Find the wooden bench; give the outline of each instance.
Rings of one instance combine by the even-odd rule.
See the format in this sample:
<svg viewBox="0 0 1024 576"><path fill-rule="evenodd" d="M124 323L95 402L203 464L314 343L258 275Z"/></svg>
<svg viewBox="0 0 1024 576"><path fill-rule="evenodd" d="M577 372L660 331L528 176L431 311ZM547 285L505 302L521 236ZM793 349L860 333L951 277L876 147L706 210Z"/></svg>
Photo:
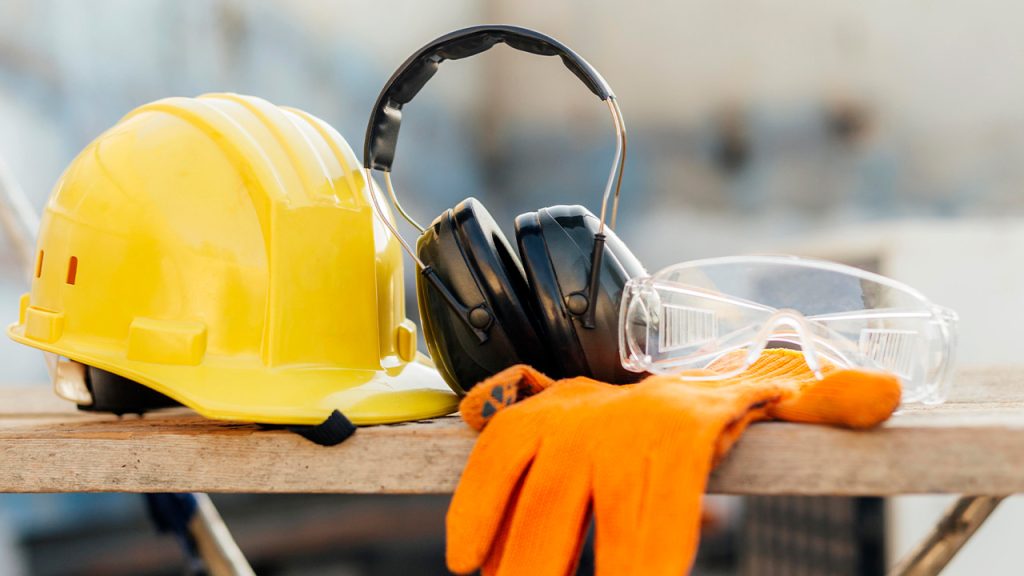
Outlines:
<svg viewBox="0 0 1024 576"><path fill-rule="evenodd" d="M81 412L43 386L0 389L0 492L23 492L443 493L453 491L476 436L455 416L420 422L364 428L340 446L325 449L286 431L264 429L256 425L206 420L183 408L127 417ZM876 431L856 432L824 427L776 423L757 424L750 429L711 478L709 492L729 494L862 495L886 496L903 494L950 493L987 496L960 500L930 539L915 555L922 558L901 564L902 573L936 573L914 571L940 548L950 549L946 562L1004 495L1024 491L1024 368L984 368L959 371L949 402L937 407L908 407Z"/></svg>

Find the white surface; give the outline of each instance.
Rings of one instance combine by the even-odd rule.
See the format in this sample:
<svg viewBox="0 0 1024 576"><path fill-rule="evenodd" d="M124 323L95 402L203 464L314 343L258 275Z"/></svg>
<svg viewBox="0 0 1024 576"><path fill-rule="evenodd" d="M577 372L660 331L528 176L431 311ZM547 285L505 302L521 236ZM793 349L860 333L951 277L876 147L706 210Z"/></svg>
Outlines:
<svg viewBox="0 0 1024 576"><path fill-rule="evenodd" d="M952 308L960 314L958 365L1024 364L1021 348L1024 338L1024 219L989 219L978 220L899 223L854 228L803 240L787 247L794 252L855 263L876 260L877 272L899 279L917 288L936 303ZM1024 524L1024 496L1005 500L949 565L943 576L959 576L1020 574L1024 563L1024 546L1020 546L1020 526ZM914 496L890 499L889 559L893 562L909 551L923 538L956 497L950 496Z"/></svg>
<svg viewBox="0 0 1024 576"><path fill-rule="evenodd" d="M1015 364L1024 362L1020 352L1024 325L1024 220L1016 218L909 222L857 227L804 239L786 246L790 252L854 263L877 260L877 272L900 280L918 289L934 302L956 310L960 315L958 358L959 365Z"/></svg>
<svg viewBox="0 0 1024 576"><path fill-rule="evenodd" d="M963 576L1019 574L1024 563L1024 549L1020 545L1020 528L1024 515L1024 495L1004 500L942 573L942 576ZM894 562L912 549L924 537L928 530L941 516L943 511L956 500L956 496L907 496L890 500L890 526L889 539L890 562Z"/></svg>

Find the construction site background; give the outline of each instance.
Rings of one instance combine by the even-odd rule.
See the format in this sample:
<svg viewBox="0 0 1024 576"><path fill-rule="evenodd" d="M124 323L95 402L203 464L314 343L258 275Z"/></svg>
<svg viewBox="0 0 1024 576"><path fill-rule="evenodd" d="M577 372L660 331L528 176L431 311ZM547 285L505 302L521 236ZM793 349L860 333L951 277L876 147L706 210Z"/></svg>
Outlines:
<svg viewBox="0 0 1024 576"><path fill-rule="evenodd" d="M822 3L809 0L766 2L663 0L648 2L504 0L244 0L11 0L0 3L0 165L21 186L38 212L62 170L86 144L136 106L162 97L230 90L307 110L331 123L359 151L371 104L391 72L418 46L451 29L486 22L507 22L540 29L572 47L598 68L617 92L629 131L630 144L618 231L652 270L685 259L781 249L830 257L852 247L862 260L914 285L964 316L962 364L1016 362L1017 317L999 332L986 320L1002 299L979 301L976 281L1011 296L1024 279L1008 255L1024 255L1024 38L1017 29L1024 18L1024 4L984 1ZM422 222L471 194L483 200L509 229L515 214L555 202L597 205L615 144L606 109L553 59L539 59L501 48L479 58L446 65L407 110L394 175L406 208ZM120 535L140 519L140 503L128 495L0 497L0 573L47 572L55 550L89 556L80 534L93 533L101 516ZM1007 544L1024 505L1011 499L953 563L948 574L997 573L1024 560L1024 550ZM945 500L908 498L890 504L887 537L893 557L916 540ZM37 352L0 338L0 381L11 384L45 383L45 370ZM25 284L11 246L0 240L0 319L14 320ZM357 559L375 556L369 544L347 548L351 574L392 573ZM382 518L396 508L336 498L340 509ZM444 498L410 504L424 507L424 522L441 522ZM442 523L434 534L409 536L438 558ZM239 514L253 507L242 497L234 501ZM316 499L292 499L297 511ZM724 569L735 563L726 546ZM317 573L279 567L278 573Z"/></svg>

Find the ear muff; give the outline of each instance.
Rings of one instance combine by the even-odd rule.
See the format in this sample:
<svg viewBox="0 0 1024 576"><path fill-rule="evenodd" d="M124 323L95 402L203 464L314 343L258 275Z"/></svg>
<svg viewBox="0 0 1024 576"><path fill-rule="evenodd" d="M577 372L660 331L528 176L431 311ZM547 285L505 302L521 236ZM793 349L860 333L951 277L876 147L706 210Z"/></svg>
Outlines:
<svg viewBox="0 0 1024 576"><path fill-rule="evenodd" d="M438 38L414 53L396 70L378 96L367 126L363 157L366 180L372 186L374 170L382 172L390 200L400 215L422 233L415 254L380 205L377 193L369 196L381 220L416 262L420 271L417 283L421 321L426 342L442 375L457 392L464 392L479 381L515 363L526 363L555 376L587 375L609 382L628 382L638 377L619 366L617 327L618 305L627 278L643 273L642 267L610 230L614 225L626 154L626 129L616 98L609 85L589 63L559 41L535 31L508 25L488 25L462 29ZM429 228L423 228L402 209L390 179L404 108L434 75L442 62L474 56L500 43L533 54L558 57L608 108L616 131L616 151L602 198L601 220L581 207L553 207L523 216L517 223L518 243L525 261L521 264L493 220L477 201L470 199L436 219Z"/></svg>
<svg viewBox="0 0 1024 576"><path fill-rule="evenodd" d="M436 365L449 383L456 382L464 389L509 366L519 363L529 364L543 371L548 368L548 357L532 320L532 299L519 259L494 220L478 200L470 198L438 217L420 238L417 248L419 258L433 268L457 299L471 309L483 307L489 316L488 325L478 327L486 330L487 340L481 343L462 317L447 303L440 292L422 275L417 279L417 289L425 340Z"/></svg>
<svg viewBox="0 0 1024 576"><path fill-rule="evenodd" d="M556 206L518 216L515 223L516 235L525 273L530 286L538 329L549 353L556 355L549 375L557 378L584 375L610 383L635 382L641 375L625 370L618 359L618 327L619 305L626 282L631 278L645 273L643 267L628 248L607 228L596 293L588 295L593 250L600 227L600 220L583 206ZM584 327L584 317L590 305L595 307L592 327Z"/></svg>

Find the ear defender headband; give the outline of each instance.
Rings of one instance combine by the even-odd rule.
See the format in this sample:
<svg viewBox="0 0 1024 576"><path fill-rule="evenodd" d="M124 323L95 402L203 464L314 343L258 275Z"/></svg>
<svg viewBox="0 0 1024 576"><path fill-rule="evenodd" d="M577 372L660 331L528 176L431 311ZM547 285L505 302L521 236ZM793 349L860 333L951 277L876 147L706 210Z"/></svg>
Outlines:
<svg viewBox="0 0 1024 576"><path fill-rule="evenodd" d="M639 376L624 370L618 360L617 335L618 306L626 280L645 273L642 266L612 231L616 219L626 151L626 134L621 112L610 86L588 62L557 40L533 30L513 26L495 25L466 28L440 37L411 55L388 80L377 100L368 124L364 148L364 165L372 202L382 221L418 265L417 292L425 339L439 371L453 389L461 394L481 380L513 364L527 363L556 378L583 375L609 382L634 382ZM556 206L518 216L515 223L520 260L484 206L473 197L448 210L425 229L407 214L396 197L390 176L404 105L411 101L445 60L458 60L486 51L499 42L518 50L546 56L554 55L608 106L616 131L616 151L604 191L599 218L580 206ZM381 170L390 199L399 214L421 233L415 253L383 211L371 171ZM608 199L613 197L610 225L606 225Z"/></svg>

